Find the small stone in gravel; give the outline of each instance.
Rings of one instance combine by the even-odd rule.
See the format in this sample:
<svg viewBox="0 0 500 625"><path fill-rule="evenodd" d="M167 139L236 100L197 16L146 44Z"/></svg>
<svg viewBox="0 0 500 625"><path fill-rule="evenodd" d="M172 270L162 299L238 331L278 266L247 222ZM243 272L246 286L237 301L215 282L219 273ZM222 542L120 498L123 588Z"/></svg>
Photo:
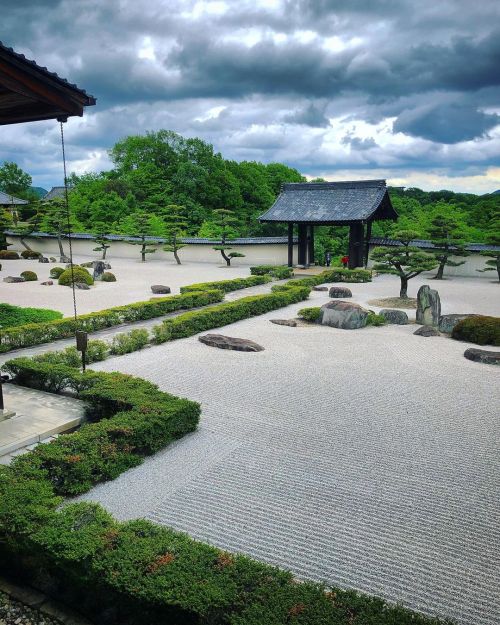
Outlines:
<svg viewBox="0 0 500 625"><path fill-rule="evenodd" d="M50 286L54 284L52 280L47 281L41 282L41 285L48 286Z"/></svg>
<svg viewBox="0 0 500 625"><path fill-rule="evenodd" d="M432 326L427 325L423 325L413 333L414 335L426 337L431 337L440 336L440 334L438 330Z"/></svg>
<svg viewBox="0 0 500 625"><path fill-rule="evenodd" d="M8 276L3 279L3 281L6 283L20 283L25 282L25 279L22 277L12 276Z"/></svg>
<svg viewBox="0 0 500 625"><path fill-rule="evenodd" d="M199 341L207 345L223 349L247 352L257 352L262 351L265 349L258 344L250 340L216 334L208 334L199 337Z"/></svg>
<svg viewBox="0 0 500 625"><path fill-rule="evenodd" d="M81 290L90 290L90 286L85 283L80 282L76 282L75 284L75 288Z"/></svg>
<svg viewBox="0 0 500 625"><path fill-rule="evenodd" d="M270 322L277 325L289 326L290 327L295 327L297 326L297 322L295 320L291 319L271 319Z"/></svg>
<svg viewBox="0 0 500 625"><path fill-rule="evenodd" d="M320 292L328 291L328 287L326 286L313 286L313 291L322 291Z"/></svg>
<svg viewBox="0 0 500 625"><path fill-rule="evenodd" d="M348 298L352 297L352 293L350 289L346 287L342 287L334 286L330 288L329 293L329 297L334 298Z"/></svg>
<svg viewBox="0 0 500 625"><path fill-rule="evenodd" d="M170 294L171 292L171 288L167 286L161 285L153 285L152 284L151 289L154 294Z"/></svg>

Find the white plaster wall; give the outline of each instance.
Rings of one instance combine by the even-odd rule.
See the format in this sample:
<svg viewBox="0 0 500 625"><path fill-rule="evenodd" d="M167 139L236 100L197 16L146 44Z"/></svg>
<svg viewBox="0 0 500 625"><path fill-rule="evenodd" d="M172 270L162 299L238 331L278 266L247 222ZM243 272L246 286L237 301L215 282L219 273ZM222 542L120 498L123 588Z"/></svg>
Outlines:
<svg viewBox="0 0 500 625"><path fill-rule="evenodd" d="M273 264L288 264L288 249L286 244L255 244L253 245L234 245L232 251L244 254L245 258L237 259L238 264L250 265ZM219 251L213 250L213 244L188 244L179 251L180 259L189 262L223 262ZM26 242L32 249L42 252L45 256L58 258L59 254L58 244L56 238L27 238ZM140 247L122 242L112 242L107 254L107 258L138 258ZM91 240L73 239L72 246L74 256L98 256L92 250L96 245ZM24 249L20 242L18 237L8 236L7 241L13 244L8 249L20 252ZM154 258L167 259L172 259L172 254L163 251L160 246L154 254ZM294 245L294 264L296 264L298 254L297 245ZM68 255L68 241L64 239L63 248Z"/></svg>
<svg viewBox="0 0 500 625"><path fill-rule="evenodd" d="M445 267L444 276L454 277L452 276L466 277L487 278L494 281L497 277L496 272L490 272L481 273L476 270L483 269L486 265L487 258L477 253L472 253L466 257L451 257L451 260L458 262L466 260L464 264L456 267ZM369 257L368 267L373 267L373 261ZM373 248L370 248L370 255L371 253ZM429 273L435 273L435 271Z"/></svg>

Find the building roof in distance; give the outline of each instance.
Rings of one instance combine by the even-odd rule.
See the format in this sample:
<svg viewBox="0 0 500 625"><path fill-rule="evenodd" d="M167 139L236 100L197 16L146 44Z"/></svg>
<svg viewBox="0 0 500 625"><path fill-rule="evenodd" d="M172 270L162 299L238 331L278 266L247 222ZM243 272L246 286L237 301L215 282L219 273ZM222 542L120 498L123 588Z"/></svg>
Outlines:
<svg viewBox="0 0 500 625"><path fill-rule="evenodd" d="M63 186L53 186L47 193L43 198L43 200L52 200L58 198L64 198L65 196L65 187Z"/></svg>
<svg viewBox="0 0 500 625"><path fill-rule="evenodd" d="M29 203L27 200L21 199L6 193L0 191L0 205L24 205Z"/></svg>
<svg viewBox="0 0 500 625"><path fill-rule="evenodd" d="M271 208L258 219L263 222L282 222L332 224L340 225L382 219L397 219L398 215L392 206L388 193L385 180L363 180L359 181L351 181L316 183L287 183L282 186L282 191Z"/></svg>
<svg viewBox="0 0 500 625"><path fill-rule="evenodd" d="M375 246L394 247L398 247L402 245L400 241L390 238L376 237L372 237L369 242L370 245ZM466 250L471 252L494 251L500 251L500 246L491 245L480 243L469 243L464 246ZM416 239L411 242L412 246L425 250L435 250L440 248L434 245L431 241L427 240Z"/></svg>

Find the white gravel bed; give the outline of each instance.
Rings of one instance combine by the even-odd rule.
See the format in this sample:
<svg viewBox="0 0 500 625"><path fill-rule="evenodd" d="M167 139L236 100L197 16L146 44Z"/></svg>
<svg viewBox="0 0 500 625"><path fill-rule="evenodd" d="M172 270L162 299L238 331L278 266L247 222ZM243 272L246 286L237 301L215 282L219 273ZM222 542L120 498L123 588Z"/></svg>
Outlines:
<svg viewBox="0 0 500 625"><path fill-rule="evenodd" d="M328 300L328 293L313 292L309 301L222 328L221 333L253 340L266 347L261 353L244 353L213 349L191 337L94 365L99 370L117 370L152 380L164 390L202 402L200 429L115 480L94 489L83 498L99 502L120 519L147 517L229 550L240 551L291 570L300 577L316 579L377 594L427 613L451 617L466 625L497 625L500 620L500 468L499 369L466 360L462 355L468 345L443 337L425 338L412 335L416 326L389 326L350 331L314 326L292 328L270 324L269 318L292 318L300 307L320 305ZM487 280L455 279L429 283L441 292L444 312L477 312L499 315L498 287ZM397 279L381 276L370 284L350 285L356 303L397 294ZM422 280L411 280L410 295L414 295Z"/></svg>

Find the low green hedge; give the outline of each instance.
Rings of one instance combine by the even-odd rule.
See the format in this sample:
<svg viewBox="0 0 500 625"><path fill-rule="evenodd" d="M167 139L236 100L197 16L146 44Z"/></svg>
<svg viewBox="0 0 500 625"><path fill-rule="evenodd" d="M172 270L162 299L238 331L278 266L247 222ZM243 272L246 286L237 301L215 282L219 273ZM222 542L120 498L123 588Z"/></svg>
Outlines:
<svg viewBox="0 0 500 625"><path fill-rule="evenodd" d="M460 321L453 327L451 336L455 339L469 342L481 345L487 345L500 346L500 317L486 316L477 316L466 318Z"/></svg>
<svg viewBox="0 0 500 625"><path fill-rule="evenodd" d="M283 265L279 266L271 265L261 265L259 266L250 267L250 273L253 275L269 275L277 279L282 279L291 278L293 275L293 268Z"/></svg>
<svg viewBox="0 0 500 625"><path fill-rule="evenodd" d="M193 284L181 287L179 292L184 293L196 292L210 290L219 290L225 293L250 287L264 284L270 281L270 277L266 276L252 276L245 278L239 278L228 280Z"/></svg>
<svg viewBox="0 0 500 625"><path fill-rule="evenodd" d="M78 316L77 322L72 318L66 318L44 323L32 323L12 328L10 327L0 329L0 353L66 338L74 336L76 329L92 332L130 322L155 318L179 310L203 306L222 301L224 297L222 291L212 291L197 292L155 299L151 301L139 302Z"/></svg>
<svg viewBox="0 0 500 625"><path fill-rule="evenodd" d="M273 285L270 289L274 292L286 291L297 286L306 286L311 288L324 283L333 283L338 282L355 283L370 282L372 278L371 270L357 269L352 270L339 268L340 269L328 269L316 275L304 278L293 279L284 284Z"/></svg>
<svg viewBox="0 0 500 625"><path fill-rule="evenodd" d="M141 379L119 373L89 372L84 374L72 367L37 361L27 358L10 360L3 368L12 375L16 383L51 392L59 392L65 389L74 389L87 405L87 417L95 423L83 426L75 433L62 436L48 444L38 445L34 451L15 460L11 465L20 479L46 479L50 481L56 494L66 496L79 494L87 491L98 482L115 478L125 470L140 463L144 457L157 451L174 440L196 429L201 409L197 403L172 396L159 390L156 385Z"/></svg>
<svg viewBox="0 0 500 625"><path fill-rule="evenodd" d="M33 323L48 322L62 318L62 313L53 310L27 307L21 307L12 305L5 303L0 303L0 328L9 328Z"/></svg>
<svg viewBox="0 0 500 625"><path fill-rule="evenodd" d="M237 321L262 314L307 299L310 289L306 286L298 286L281 292L245 297L232 302L228 302L201 310L185 313L171 319L166 319L160 324L152 328L153 337L152 342L161 343L179 338L187 337L203 331L227 325Z"/></svg>
<svg viewBox="0 0 500 625"><path fill-rule="evenodd" d="M298 311L298 316L309 322L314 322L318 321L320 315L321 307L309 307L307 308L303 308Z"/></svg>

